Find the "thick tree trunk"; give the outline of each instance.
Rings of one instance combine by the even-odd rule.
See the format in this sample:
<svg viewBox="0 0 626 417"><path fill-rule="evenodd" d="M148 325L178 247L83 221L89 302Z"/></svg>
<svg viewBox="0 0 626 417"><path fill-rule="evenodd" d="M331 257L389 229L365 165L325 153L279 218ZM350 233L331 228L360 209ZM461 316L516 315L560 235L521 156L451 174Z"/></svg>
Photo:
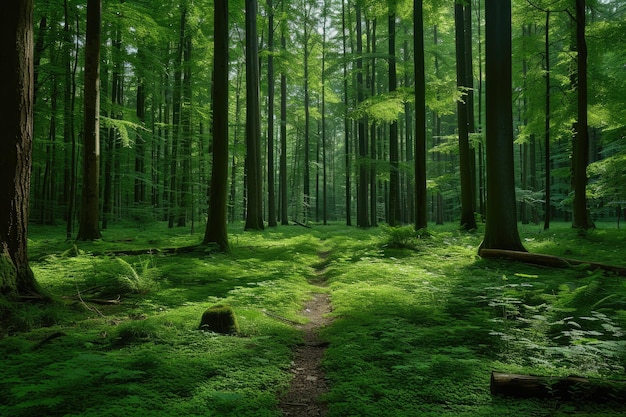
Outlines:
<svg viewBox="0 0 626 417"><path fill-rule="evenodd" d="M214 48L213 115L212 131L213 141L213 157L208 214L208 219L203 244L215 243L221 251L228 252L229 248L227 229L227 207L228 167L228 150L229 138L228 131L229 109L229 87L228 76L229 64L228 41L228 1L224 0L215 3L214 18Z"/></svg>
<svg viewBox="0 0 626 417"><path fill-rule="evenodd" d="M245 230L264 230L262 215L262 188L260 142L261 135L260 128L259 76L257 30L257 0L246 0L245 4L246 38L246 100L247 104L246 121L246 147L247 151L246 164L247 171L246 175L247 185L247 208Z"/></svg>
<svg viewBox="0 0 626 417"><path fill-rule="evenodd" d="M486 28L486 144L487 196L485 236L480 248L487 249L501 249L525 251L520 240L517 225L514 168L513 143L512 98L511 20L511 0L486 0L485 6Z"/></svg>
<svg viewBox="0 0 626 417"><path fill-rule="evenodd" d="M3 127L0 136L0 294L14 296L39 294L40 290L29 266L27 251L28 209L32 160L34 80L33 47L33 4L32 0L23 0L12 2L3 2L0 8L0 48L3 52L3 62L0 68L0 78L5 84L0 91L0 101L3 105Z"/></svg>
<svg viewBox="0 0 626 417"><path fill-rule="evenodd" d="M84 110L84 137L83 158L82 199L80 223L77 236L77 240L95 240L101 237L99 226L99 176L100 154L100 135L99 131L100 91L99 87L100 75L100 49L101 27L101 0L87 0L87 27L85 51Z"/></svg>

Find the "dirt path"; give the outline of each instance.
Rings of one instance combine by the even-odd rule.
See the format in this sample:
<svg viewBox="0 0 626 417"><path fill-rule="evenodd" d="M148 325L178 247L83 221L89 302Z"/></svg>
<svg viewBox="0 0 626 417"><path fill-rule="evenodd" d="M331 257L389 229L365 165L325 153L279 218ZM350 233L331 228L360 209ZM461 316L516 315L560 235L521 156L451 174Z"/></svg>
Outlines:
<svg viewBox="0 0 626 417"><path fill-rule="evenodd" d="M318 333L319 329L329 324L331 320L326 315L332 311L329 294L322 292L314 292L311 299L305 305L302 314L310 320L307 324L300 326L303 332L304 342L295 349L295 356L291 369L294 376L288 392L281 399L280 408L284 416L313 417L325 416L327 412L326 405L319 401L319 396L328 391L328 385L320 363L328 343L320 339ZM321 288L325 286L324 268L316 269L316 276L309 282ZM324 260L328 253L320 253L320 259Z"/></svg>

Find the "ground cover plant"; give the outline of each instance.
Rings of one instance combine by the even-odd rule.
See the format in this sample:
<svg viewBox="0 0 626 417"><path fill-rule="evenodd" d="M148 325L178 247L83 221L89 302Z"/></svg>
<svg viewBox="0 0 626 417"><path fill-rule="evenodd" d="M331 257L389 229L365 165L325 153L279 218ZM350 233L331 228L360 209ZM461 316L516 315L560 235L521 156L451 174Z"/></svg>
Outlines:
<svg viewBox="0 0 626 417"><path fill-rule="evenodd" d="M232 254L218 254L205 247L173 251L197 244L201 236L159 225L140 228L110 227L99 242L64 242L61 228L36 226L31 232L30 253L37 279L57 300L53 305L0 305L4 315L0 344L0 415L161 416L279 416L278 402L289 383L293 348L302 338L294 324L305 320L300 310L315 288L307 281L323 268L335 320L321 334L329 343L323 363L331 387L325 398L330 416L541 416L564 415L597 416L622 415L626 410L617 400L598 404L581 400L525 400L490 396L489 387L490 370L555 376L577 374L605 381L623 379L625 363L626 285L624 278L580 268L556 269L480 258L476 255L482 232L464 233L452 226L434 227L411 237L406 230L378 228L363 230L341 226L283 227L256 233L242 232L241 227L231 228ZM520 229L526 247L532 251L624 266L623 251L626 233L611 224L603 224L583 237L563 224L543 233L537 225ZM199 329L200 317L208 307L221 304L233 307L239 328L238 335L220 335Z"/></svg>

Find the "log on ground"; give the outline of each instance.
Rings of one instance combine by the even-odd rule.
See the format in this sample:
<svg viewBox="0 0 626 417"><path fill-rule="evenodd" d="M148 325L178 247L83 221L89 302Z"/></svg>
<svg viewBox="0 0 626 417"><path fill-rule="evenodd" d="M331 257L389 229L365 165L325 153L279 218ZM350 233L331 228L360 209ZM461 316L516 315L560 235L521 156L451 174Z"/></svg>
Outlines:
<svg viewBox="0 0 626 417"><path fill-rule="evenodd" d="M598 381L576 376L559 377L551 376L542 376L506 373L492 371L491 376L491 382L490 386L491 394L524 398L555 398L566 400L601 402L617 401L622 402L626 400L626 381Z"/></svg>

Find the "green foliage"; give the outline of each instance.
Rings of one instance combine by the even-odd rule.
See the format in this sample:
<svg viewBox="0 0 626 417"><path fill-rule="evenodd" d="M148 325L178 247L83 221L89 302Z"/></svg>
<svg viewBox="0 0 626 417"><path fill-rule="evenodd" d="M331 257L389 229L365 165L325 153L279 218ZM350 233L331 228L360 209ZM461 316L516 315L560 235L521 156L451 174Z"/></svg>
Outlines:
<svg viewBox="0 0 626 417"><path fill-rule="evenodd" d="M134 293L143 294L158 289L158 284L156 276L156 269L153 265L153 259L147 259L140 262L138 266L134 266L122 258L115 258L123 268L123 272L118 274L118 279L121 286Z"/></svg>
<svg viewBox="0 0 626 417"><path fill-rule="evenodd" d="M110 228L102 241L80 244L79 256L57 256L71 247L47 228L32 228L33 269L45 288L66 303L45 308L19 303L30 329L13 327L0 333L0 415L169 416L278 416L277 401L291 379L292 348L301 341L301 333L291 322L305 323L300 311L312 288L307 281L322 266L332 299L334 322L321 332L330 343L322 362L331 385L327 395L330 416L440 416L577 415L622 415L625 406L617 404L588 405L576 402L555 405L551 400L510 400L489 395L489 372L493 369L532 374L620 377L626 363L623 330L626 325L626 285L621 278L575 269L547 269L509 262L480 260L475 254L482 234L462 234L455 225L433 227L419 233L411 229L421 250L417 252L385 247L388 237L378 229L362 230L331 225L307 229L284 227L255 234L244 233L236 226L232 228L233 250L231 255L190 253L172 255L132 256L123 257L125 264L101 253L111 249L152 248L157 240L164 247L186 246L202 237L167 231L166 225L151 225L138 237L135 228ZM543 233L537 225L519 228L529 250L618 264L623 261L624 232L600 226L582 239L566 224ZM118 275L141 276L145 266L153 277L168 277L140 297L128 293L119 305L97 305L99 316L74 297L78 285L88 306L90 289L108 285L119 289ZM198 316L207 305L230 305L236 310L241 338L198 331ZM14 309L18 306L0 298L0 310ZM44 315L57 317L44 324Z"/></svg>
<svg viewBox="0 0 626 417"><path fill-rule="evenodd" d="M424 229L416 231L414 227L408 226L404 226L390 227L386 225L382 225L381 230L384 236L383 244L387 247L398 249L406 249L417 250L420 244L420 240L429 237L429 232Z"/></svg>

